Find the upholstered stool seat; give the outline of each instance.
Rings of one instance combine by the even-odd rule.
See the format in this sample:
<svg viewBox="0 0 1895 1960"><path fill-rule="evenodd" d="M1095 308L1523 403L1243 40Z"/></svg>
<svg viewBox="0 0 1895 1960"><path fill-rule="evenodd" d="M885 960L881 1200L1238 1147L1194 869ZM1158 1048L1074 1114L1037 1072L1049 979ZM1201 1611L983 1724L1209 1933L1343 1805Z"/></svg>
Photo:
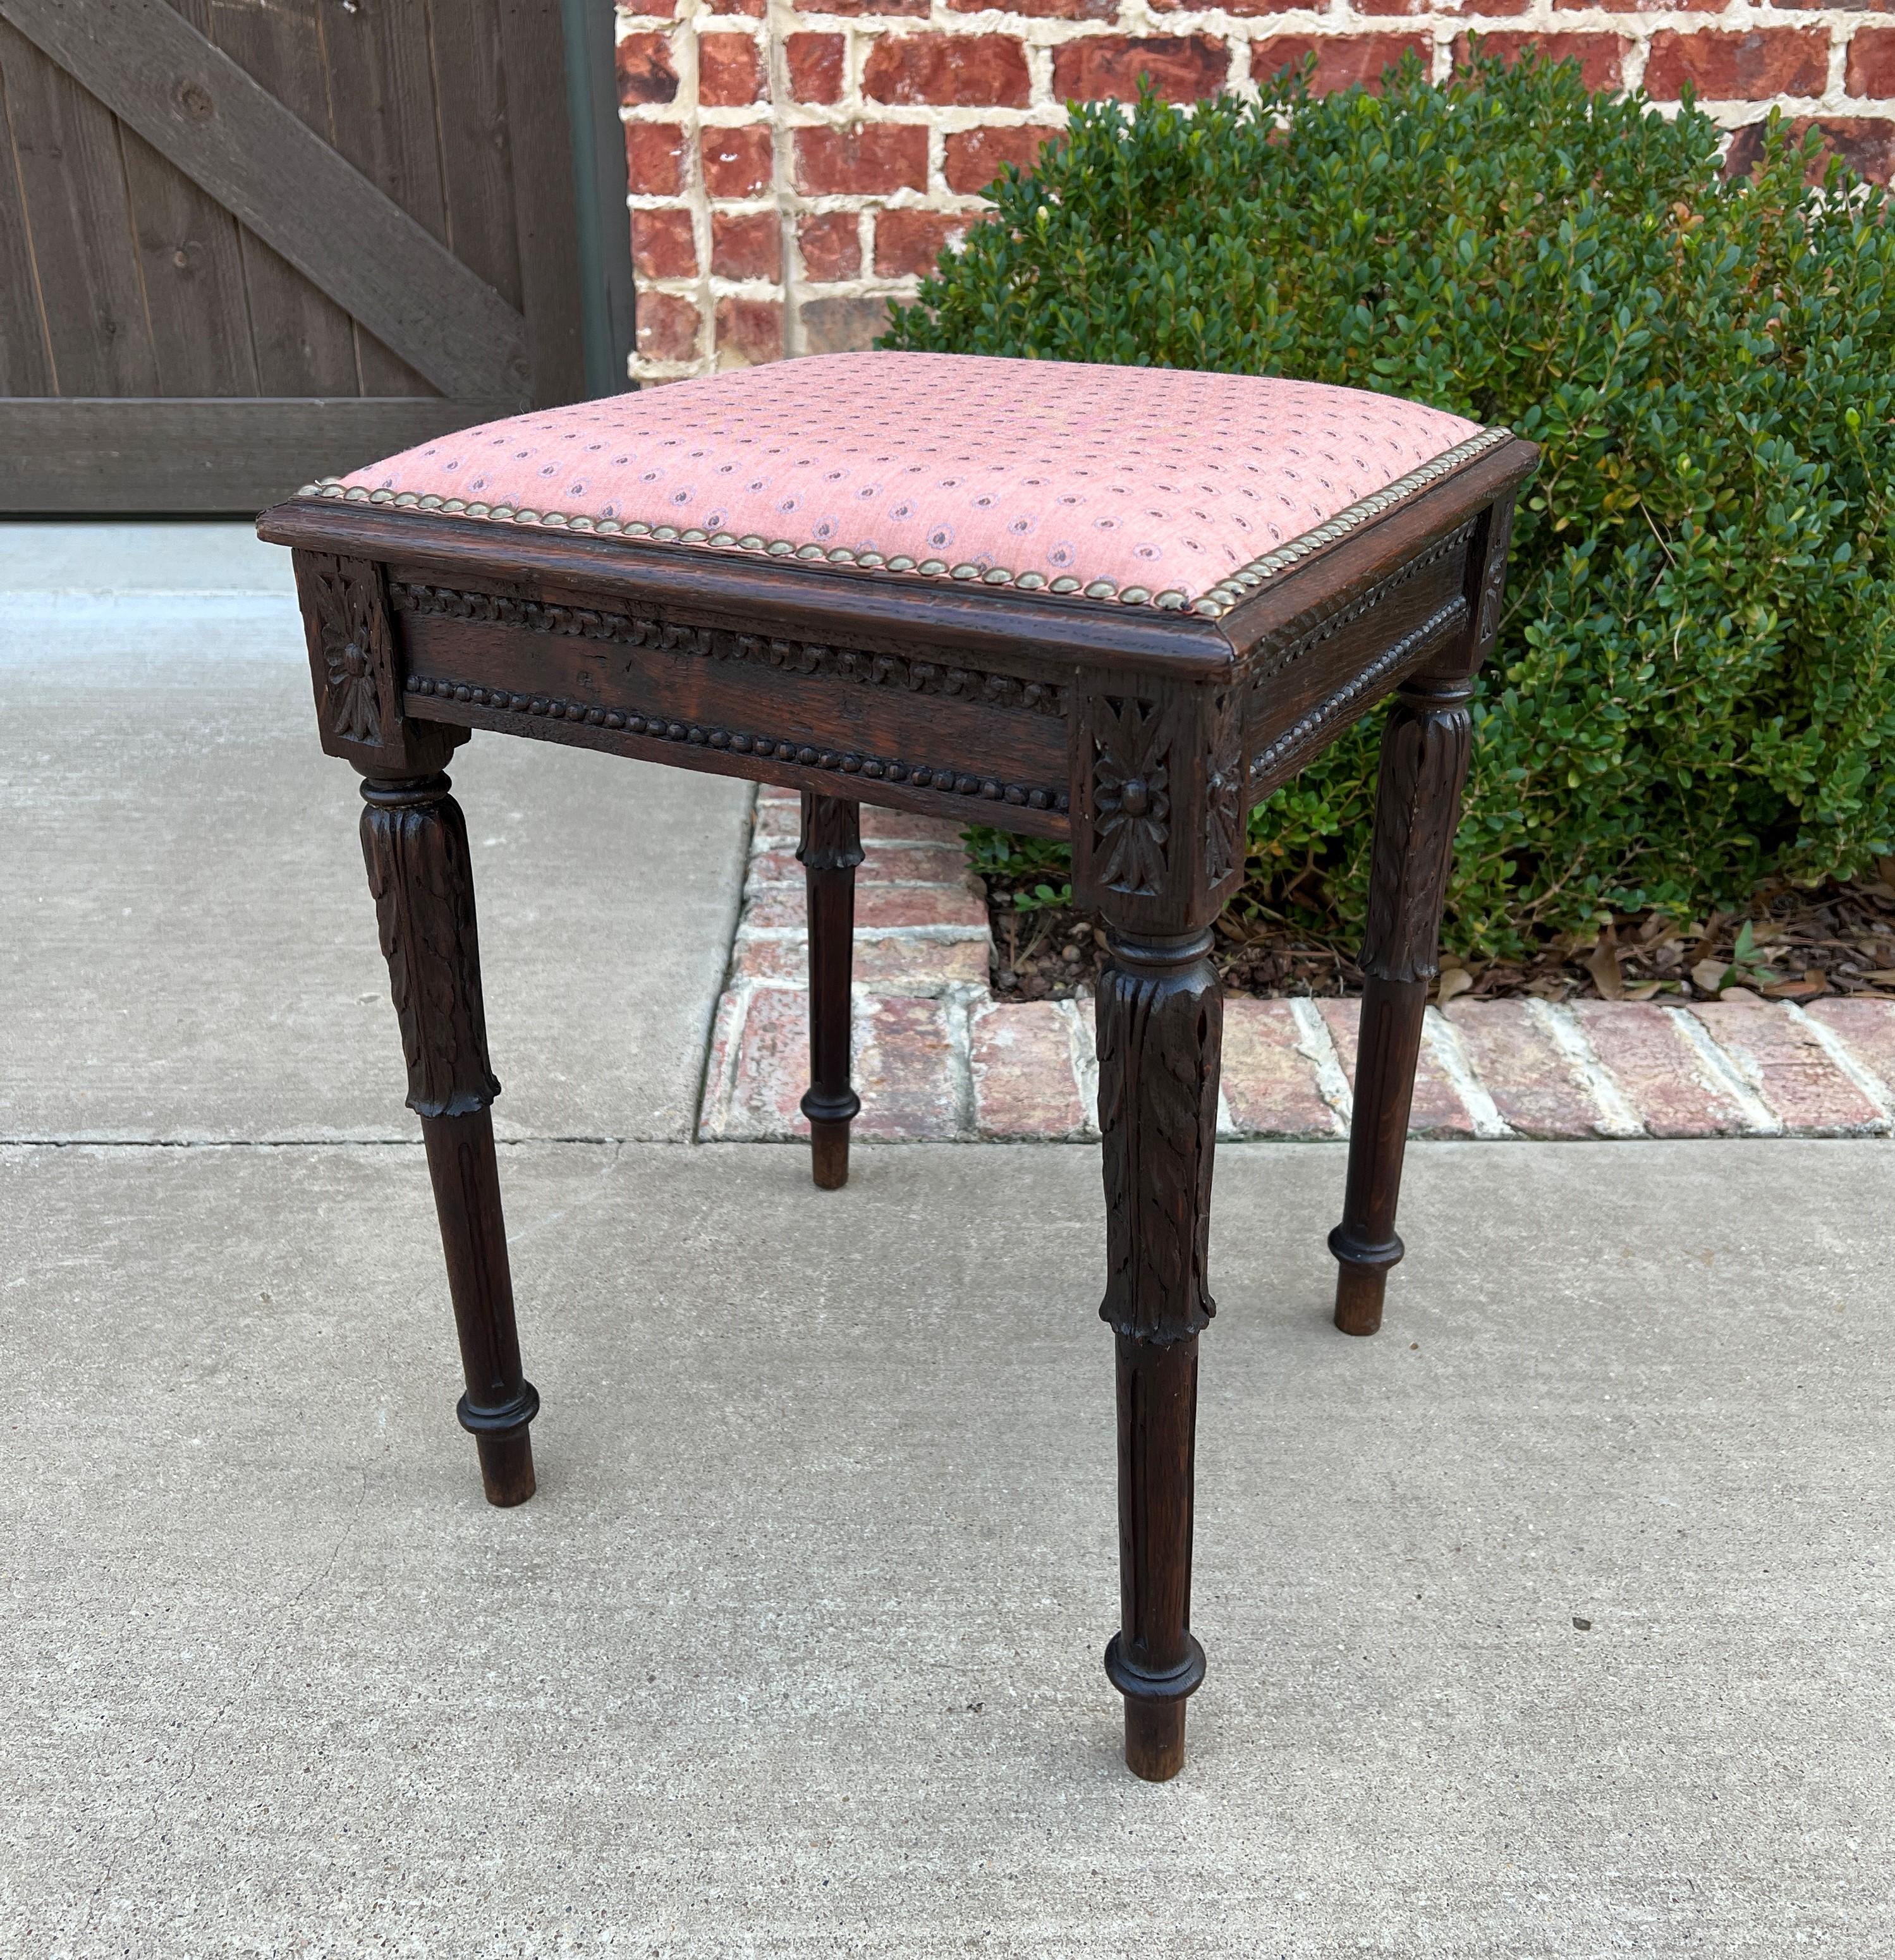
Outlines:
<svg viewBox="0 0 1895 1960"><path fill-rule="evenodd" d="M812 358L479 425L311 488L316 495L511 524L853 567L899 579L941 579L1220 616L1308 539L1324 542L1505 436L1455 415L1384 396L1282 379L919 354L865 353Z"/></svg>
<svg viewBox="0 0 1895 1960"><path fill-rule="evenodd" d="M1384 737L1347 1192L1336 1230L1338 1326L1370 1334L1381 1324L1410 1096L1470 734L1467 698L1498 627L1513 497L1536 459L1530 444L1422 404L1291 380L879 352L804 359L532 414L463 431L308 488L259 520L264 537L294 547L323 744L363 775L362 842L436 1200L467 1386L459 1407L496 1504L530 1496L535 1393L523 1374L501 1214L469 852L443 764L475 729L565 743L800 789L808 899L813 1172L830 1188L849 1170L853 883L862 801L1071 840L1075 901L1102 918L1110 952L1096 1005L1108 1256L1104 1316L1117 1338L1122 1615L1105 1666L1126 1703L1127 1762L1153 1779L1182 1766L1185 1703L1205 1672L1188 1608L1198 1338L1214 1312L1205 1273L1222 1017L1209 928L1244 873L1247 812L1387 695L1397 695Z"/></svg>

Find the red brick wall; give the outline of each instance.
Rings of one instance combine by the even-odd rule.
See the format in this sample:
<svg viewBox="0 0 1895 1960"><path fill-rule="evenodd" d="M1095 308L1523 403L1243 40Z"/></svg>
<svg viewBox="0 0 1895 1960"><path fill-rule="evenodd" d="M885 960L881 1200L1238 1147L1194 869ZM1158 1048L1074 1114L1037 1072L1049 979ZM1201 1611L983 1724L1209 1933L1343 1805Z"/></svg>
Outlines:
<svg viewBox="0 0 1895 1960"><path fill-rule="evenodd" d="M827 11L800 10L780 0L675 0L675 14L620 10L618 72L629 147L639 326L634 375L654 380L792 355L867 345L890 297L908 294L939 250L981 209L978 193L1005 161L1030 161L1042 136L1062 126L1067 100L1132 96L1141 72L1177 100L1237 89L1316 49L1319 87L1368 79L1410 46L1445 77L1476 28L1502 52L1529 40L1580 59L1594 86L1642 85L1656 100L1675 100L1687 80L1717 119L1741 132L1777 102L1800 119L1814 119L1855 167L1883 182L1895 170L1895 0L1826 5L1795 0L1686 0L1646 8L1631 0L1232 0L1223 8L1186 11L1171 0L1015 0L1011 8L979 8L976 0L830 0Z"/></svg>

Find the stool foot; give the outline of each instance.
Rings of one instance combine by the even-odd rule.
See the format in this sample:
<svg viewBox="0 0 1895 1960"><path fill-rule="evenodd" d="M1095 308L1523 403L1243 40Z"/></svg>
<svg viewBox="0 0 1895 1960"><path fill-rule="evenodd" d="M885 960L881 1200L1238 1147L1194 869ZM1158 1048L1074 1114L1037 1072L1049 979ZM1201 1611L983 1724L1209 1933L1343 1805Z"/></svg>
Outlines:
<svg viewBox="0 0 1895 1960"><path fill-rule="evenodd" d="M1335 1298L1334 1325L1345 1334L1367 1337L1379 1332L1382 1324L1387 1274L1387 1268L1371 1271L1344 1265L1339 1268Z"/></svg>
<svg viewBox="0 0 1895 1960"><path fill-rule="evenodd" d="M1186 1702L1183 1700L1157 1702L1127 1699L1125 1711L1125 1761L1134 1774L1148 1782L1164 1782L1175 1777L1183 1769L1185 1758Z"/></svg>
<svg viewBox="0 0 1895 1960"><path fill-rule="evenodd" d="M1343 1333L1358 1336L1372 1335L1381 1328L1388 1273L1404 1256L1402 1239L1390 1230L1386 1237L1375 1241L1357 1235L1347 1219L1329 1234L1328 1246L1339 1266L1335 1299L1334 1324Z"/></svg>
<svg viewBox="0 0 1895 1960"><path fill-rule="evenodd" d="M485 1492L489 1503L498 1507L510 1507L524 1503L535 1494L537 1485L528 1427L540 1411L539 1396L532 1385L522 1379L505 1403L494 1406L477 1406L464 1394L457 1407L457 1421L475 1438Z"/></svg>
<svg viewBox="0 0 1895 1960"><path fill-rule="evenodd" d="M848 1182L850 1125L849 1120L811 1120L811 1166L814 1183L820 1189L833 1190L842 1188Z"/></svg>
<svg viewBox="0 0 1895 1960"><path fill-rule="evenodd" d="M507 1508L524 1503L535 1494L537 1484L529 1432L523 1430L508 1436L478 1436L476 1440L484 1490L487 1501L493 1507Z"/></svg>

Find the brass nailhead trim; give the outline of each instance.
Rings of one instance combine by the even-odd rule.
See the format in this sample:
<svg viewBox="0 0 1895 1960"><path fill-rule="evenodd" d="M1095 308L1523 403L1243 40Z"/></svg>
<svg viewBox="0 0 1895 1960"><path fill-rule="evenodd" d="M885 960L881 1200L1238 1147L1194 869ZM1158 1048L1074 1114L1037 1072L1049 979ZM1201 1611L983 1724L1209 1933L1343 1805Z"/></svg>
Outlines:
<svg viewBox="0 0 1895 1960"><path fill-rule="evenodd" d="M645 523L588 517L378 489L372 492L331 478L304 485L297 495L408 508L419 507L492 521L709 546L806 562L851 565L877 571L1068 595L1080 591L1079 581L1064 576L1047 582L1041 574L930 558L918 564L912 558L745 535L740 537ZM1175 587L1158 591L1101 578L1084 586L1084 597L1218 619L1268 578L1342 536L1511 434L1505 428L1486 428L1291 541L1237 568L1194 601Z"/></svg>
<svg viewBox="0 0 1895 1960"><path fill-rule="evenodd" d="M1505 427L1484 430L1293 540L1240 568L1195 602L1192 609L1205 617L1219 617L1266 579L1346 534L1511 434Z"/></svg>

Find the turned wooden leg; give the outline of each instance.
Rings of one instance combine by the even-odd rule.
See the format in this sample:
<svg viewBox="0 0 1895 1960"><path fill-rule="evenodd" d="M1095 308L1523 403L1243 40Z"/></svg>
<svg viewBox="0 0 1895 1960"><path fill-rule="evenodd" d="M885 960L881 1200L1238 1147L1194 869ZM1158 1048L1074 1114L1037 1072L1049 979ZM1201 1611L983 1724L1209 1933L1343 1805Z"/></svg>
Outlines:
<svg viewBox="0 0 1895 1960"><path fill-rule="evenodd" d="M1205 1655L1189 1628L1198 1335L1215 1312L1205 1282L1209 1214L1216 1122L1223 1005L1208 931L1169 938L1113 931L1096 1003L1108 1240L1108 1287L1100 1312L1116 1334L1122 1622L1105 1653L1107 1675L1126 1698L1126 1762L1137 1775L1155 1782L1176 1776L1184 1764L1185 1701L1204 1678Z"/></svg>
<svg viewBox="0 0 1895 1960"><path fill-rule="evenodd" d="M1470 751L1469 679L1419 678L1404 686L1388 718L1381 750L1368 918L1362 967L1365 981L1359 1029L1344 1217L1328 1240L1339 1264L1335 1324L1346 1334L1370 1335L1381 1328L1387 1274L1404 1252L1394 1224L1414 1082L1430 981L1437 975L1439 924Z"/></svg>
<svg viewBox="0 0 1895 1960"><path fill-rule="evenodd" d="M1394 1230L1395 1214L1428 989L1427 981L1393 983L1371 975L1366 978L1361 1013L1344 1216L1327 1241L1339 1263L1334 1315L1336 1325L1346 1334L1372 1335L1381 1325L1387 1272L1403 1256L1403 1244Z"/></svg>
<svg viewBox="0 0 1895 1960"><path fill-rule="evenodd" d="M471 872L464 822L444 774L406 778L371 778L363 783L362 844L408 1067L408 1106L421 1116L467 1384L457 1414L476 1440L486 1497L495 1506L517 1505L532 1496L536 1485L528 1427L538 1410L538 1395L522 1374L489 1107L499 1088L488 1064Z"/></svg>
<svg viewBox="0 0 1895 1960"><path fill-rule="evenodd" d="M804 792L802 796L801 838L797 855L806 870L811 1080L800 1106L811 1128L811 1172L819 1188L838 1189L847 1182L850 1125L861 1105L851 1086L852 975L855 869L864 859L859 836L859 806L853 800Z"/></svg>
<svg viewBox="0 0 1895 1960"><path fill-rule="evenodd" d="M536 1488L529 1426L539 1407L537 1393L524 1376L517 1332L490 1111L484 1108L463 1115L423 1116L422 1126L443 1242L467 1388L457 1407L458 1420L475 1439L486 1492L490 1503L503 1507L524 1503Z"/></svg>

